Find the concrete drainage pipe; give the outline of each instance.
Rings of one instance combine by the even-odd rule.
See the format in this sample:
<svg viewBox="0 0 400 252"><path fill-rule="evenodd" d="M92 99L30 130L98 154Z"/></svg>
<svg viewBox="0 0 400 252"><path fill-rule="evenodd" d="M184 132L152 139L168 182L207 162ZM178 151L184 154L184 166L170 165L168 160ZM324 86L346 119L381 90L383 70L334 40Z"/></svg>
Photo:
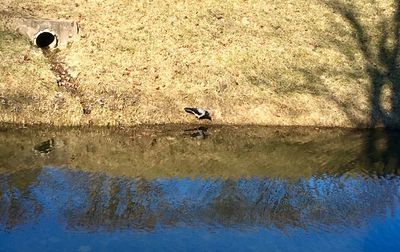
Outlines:
<svg viewBox="0 0 400 252"><path fill-rule="evenodd" d="M40 48L49 49L57 47L58 49L66 48L68 43L78 38L79 28L78 22L75 21L63 20L31 19L27 18L26 19L22 18L23 19L11 19L7 21L6 25L10 30L14 30L22 35L27 36L34 46L36 46Z"/></svg>
<svg viewBox="0 0 400 252"><path fill-rule="evenodd" d="M33 44L38 47L41 48L45 49L46 48L53 48L57 47L58 41L57 35L53 32L48 29L43 29L45 30L42 30L37 33L36 34L33 39Z"/></svg>

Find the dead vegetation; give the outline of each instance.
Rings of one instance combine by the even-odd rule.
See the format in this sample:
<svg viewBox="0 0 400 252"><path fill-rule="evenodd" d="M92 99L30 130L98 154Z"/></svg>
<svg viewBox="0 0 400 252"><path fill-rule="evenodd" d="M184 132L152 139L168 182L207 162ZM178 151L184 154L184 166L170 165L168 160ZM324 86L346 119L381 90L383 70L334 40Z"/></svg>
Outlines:
<svg viewBox="0 0 400 252"><path fill-rule="evenodd" d="M396 37L398 1L343 1L326 3L322 0L304 1L246 1L240 0L222 1L214 0L198 1L120 0L100 1L80 0L72 2L61 0L24 1L8 0L0 6L1 20L17 16L78 20L81 28L80 38L58 55L68 67L68 72L74 79L80 98L57 86L57 79L41 52L30 47L27 41L7 31L5 21L0 22L0 67L0 120L4 122L23 123L48 123L58 125L77 125L93 123L99 125L131 125L145 123L184 123L194 121L181 110L186 106L200 106L210 110L216 123L229 124L307 125L357 127L398 125L399 115L392 107L396 104L395 77L383 78L378 91L374 93L375 76L370 70L379 70L380 76L389 76L397 68L390 68L395 61L378 60L390 56L378 53L383 48L390 50L392 58L398 58ZM24 60L25 54L33 60ZM378 105L374 99L378 95Z"/></svg>

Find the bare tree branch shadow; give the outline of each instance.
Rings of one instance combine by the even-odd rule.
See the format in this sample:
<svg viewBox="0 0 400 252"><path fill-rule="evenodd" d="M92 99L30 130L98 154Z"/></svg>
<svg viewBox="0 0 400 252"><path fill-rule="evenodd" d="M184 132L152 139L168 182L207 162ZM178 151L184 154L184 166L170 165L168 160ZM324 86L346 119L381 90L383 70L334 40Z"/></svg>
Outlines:
<svg viewBox="0 0 400 252"><path fill-rule="evenodd" d="M370 118L371 127L382 126L389 128L396 127L400 121L400 107L399 98L400 92L399 83L400 79L399 70L399 53L400 39L399 35L400 21L400 4L398 0L395 0L395 11L392 20L385 20L383 17L379 24L380 36L379 41L375 48L373 43L372 38L368 36L367 27L363 26L355 11L355 7L340 1L324 1L322 2L336 13L340 14L343 19L350 25L354 32L354 39L358 46L358 48L362 55L365 63L365 70L370 80L371 86L371 90L369 100L371 109ZM388 85L391 92L390 105L390 111L385 111L382 106L381 95L385 85ZM337 48L346 47L346 45L342 44L338 41ZM388 27L394 27L389 30Z"/></svg>
<svg viewBox="0 0 400 252"><path fill-rule="evenodd" d="M390 173L398 174L400 166L400 148L397 147L400 140L399 134L394 134L389 131L400 126L400 66L399 58L400 36L400 0L394 0L394 13L391 19L381 18L378 28L380 33L377 42L368 34L368 27L362 23L361 18L357 16L356 8L352 5L338 0L330 1L322 0L322 3L334 12L339 14L350 26L354 33L353 37L358 49L362 56L364 61L364 68L370 82L369 107L370 105L369 125L372 129L380 125L384 128L383 132L379 132L371 130L365 139L366 168L376 165L378 161L374 157L376 153L379 153L380 158L379 162L383 163L382 175ZM357 124L357 118L353 117L346 106L331 95L330 99L336 103L341 107L351 121ZM382 94L385 88L390 90L390 109L386 109L383 105ZM334 43L337 48L345 48L347 45L337 40ZM318 78L318 74L312 73L302 70L305 75L311 76L310 78ZM349 60L352 56L350 51L340 50ZM379 142L384 142L385 147L378 150ZM340 29L339 25L335 25L335 29Z"/></svg>

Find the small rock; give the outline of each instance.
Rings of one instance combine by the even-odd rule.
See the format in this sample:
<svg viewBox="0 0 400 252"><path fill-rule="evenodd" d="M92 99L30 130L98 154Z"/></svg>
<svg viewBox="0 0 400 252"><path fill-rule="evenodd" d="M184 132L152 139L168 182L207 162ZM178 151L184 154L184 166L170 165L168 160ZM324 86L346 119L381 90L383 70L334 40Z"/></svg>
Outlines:
<svg viewBox="0 0 400 252"><path fill-rule="evenodd" d="M91 109L88 107L84 107L82 110L83 114L90 114L91 113Z"/></svg>
<svg viewBox="0 0 400 252"><path fill-rule="evenodd" d="M33 148L35 152L39 152L40 153L45 154L49 153L54 150L55 144L55 143L54 139L49 139L34 146L34 148Z"/></svg>

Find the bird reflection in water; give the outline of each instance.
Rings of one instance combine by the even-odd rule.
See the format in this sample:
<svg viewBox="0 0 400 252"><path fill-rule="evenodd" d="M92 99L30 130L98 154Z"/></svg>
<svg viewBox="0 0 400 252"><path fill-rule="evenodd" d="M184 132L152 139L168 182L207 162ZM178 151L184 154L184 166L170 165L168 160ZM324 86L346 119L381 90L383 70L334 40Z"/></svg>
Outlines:
<svg viewBox="0 0 400 252"><path fill-rule="evenodd" d="M190 132L190 136L193 138L203 140L201 139L206 139L208 136L208 128L203 126L199 126L201 127L190 129L185 130L185 132Z"/></svg>

